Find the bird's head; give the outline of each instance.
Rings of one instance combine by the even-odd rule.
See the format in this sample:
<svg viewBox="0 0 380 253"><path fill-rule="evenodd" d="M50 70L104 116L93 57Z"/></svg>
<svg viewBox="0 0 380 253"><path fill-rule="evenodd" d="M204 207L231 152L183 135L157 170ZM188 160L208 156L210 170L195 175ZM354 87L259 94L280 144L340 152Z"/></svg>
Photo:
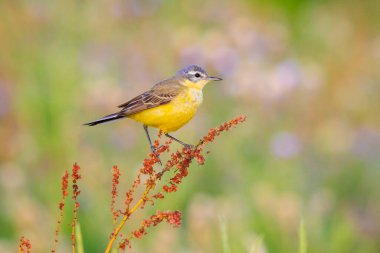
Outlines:
<svg viewBox="0 0 380 253"><path fill-rule="evenodd" d="M203 68L197 65L190 65L178 71L177 74L182 80L183 77L183 82L182 82L185 86L197 88L201 89L205 86L204 85L211 81L219 81L223 79L218 77L213 76L209 76Z"/></svg>

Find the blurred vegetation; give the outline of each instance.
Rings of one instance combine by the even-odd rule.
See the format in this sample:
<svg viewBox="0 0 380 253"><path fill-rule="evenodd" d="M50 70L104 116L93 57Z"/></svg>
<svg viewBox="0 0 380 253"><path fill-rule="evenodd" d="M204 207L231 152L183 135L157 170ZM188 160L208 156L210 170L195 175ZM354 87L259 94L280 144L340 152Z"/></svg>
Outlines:
<svg viewBox="0 0 380 253"><path fill-rule="evenodd" d="M233 252L297 252L299 248L299 227L307 244L307 252L380 252L380 189L377 182L380 177L380 121L379 112L380 90L380 0L356 1L324 0L215 1L112 0L72 1L17 0L0 2L0 236L0 252L15 252L21 234L32 240L33 252L47 252L51 248L57 216L61 174L75 162L81 164L83 176L80 215L85 252L102 252L112 229L110 206L111 167L117 163L122 170L124 188L128 187L149 148L141 126L131 120L90 128L80 124L114 111L116 107L189 63L201 64L212 74L224 77L223 83L208 85L204 91L204 103L194 120L174 135L188 142L194 142L210 128L237 115L246 114L249 118L243 127L222 137L217 145L210 145L211 153L204 167L193 166L181 190L153 208L183 210L184 225L176 230L163 225L142 240L135 243L132 252L222 252L226 247L220 228L228 234L228 251ZM68 227L59 252L69 252L70 232ZM145 211L150 214L154 212L152 208Z"/></svg>

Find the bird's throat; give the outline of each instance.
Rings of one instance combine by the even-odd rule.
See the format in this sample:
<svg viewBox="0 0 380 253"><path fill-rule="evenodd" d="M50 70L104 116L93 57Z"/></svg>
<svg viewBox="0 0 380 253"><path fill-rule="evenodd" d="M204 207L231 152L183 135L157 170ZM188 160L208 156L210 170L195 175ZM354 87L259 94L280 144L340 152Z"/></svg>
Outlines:
<svg viewBox="0 0 380 253"><path fill-rule="evenodd" d="M197 89L201 91L203 88L208 82L208 80L201 80L197 82L193 82L187 79L181 82L181 83L185 86L191 89Z"/></svg>

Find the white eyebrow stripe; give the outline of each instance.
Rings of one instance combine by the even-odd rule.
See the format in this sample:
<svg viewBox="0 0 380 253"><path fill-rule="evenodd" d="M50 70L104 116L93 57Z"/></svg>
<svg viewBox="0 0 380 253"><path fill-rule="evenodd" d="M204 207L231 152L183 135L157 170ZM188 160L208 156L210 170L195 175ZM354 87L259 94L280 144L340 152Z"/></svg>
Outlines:
<svg viewBox="0 0 380 253"><path fill-rule="evenodd" d="M196 75L194 74L199 73L203 78L205 75L205 74L199 71L192 71L194 70L190 71L189 70L188 74L192 75Z"/></svg>

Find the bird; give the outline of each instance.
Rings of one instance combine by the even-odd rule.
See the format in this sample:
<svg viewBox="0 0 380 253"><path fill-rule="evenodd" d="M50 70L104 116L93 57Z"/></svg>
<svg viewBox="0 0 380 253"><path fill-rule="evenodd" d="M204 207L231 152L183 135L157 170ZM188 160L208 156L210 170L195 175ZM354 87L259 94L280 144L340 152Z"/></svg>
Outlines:
<svg viewBox="0 0 380 253"><path fill-rule="evenodd" d="M159 158L153 145L149 134L148 127L156 128L160 130L169 138L181 144L186 148L191 149L193 145L188 144L168 134L181 128L193 118L203 101L203 89L205 85L211 81L221 81L222 78L214 76L209 76L205 70L198 65L193 64L183 68L178 71L171 77L157 83L149 90L118 106L119 111L105 116L97 120L86 123L83 125L94 126L100 124L125 118L130 118L142 124L150 146L151 151Z"/></svg>

